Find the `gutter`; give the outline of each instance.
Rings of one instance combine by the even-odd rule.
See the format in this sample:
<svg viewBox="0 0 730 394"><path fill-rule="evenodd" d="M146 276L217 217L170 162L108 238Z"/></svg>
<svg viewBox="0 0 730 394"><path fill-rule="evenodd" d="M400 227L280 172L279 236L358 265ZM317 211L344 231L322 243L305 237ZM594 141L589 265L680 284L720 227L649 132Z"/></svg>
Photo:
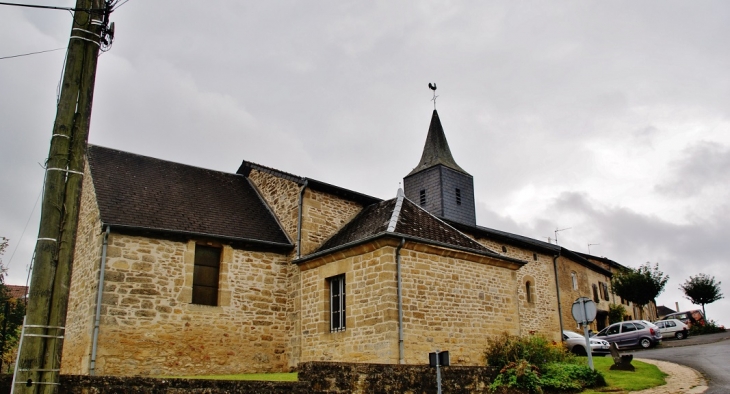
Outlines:
<svg viewBox="0 0 730 394"><path fill-rule="evenodd" d="M553 256L553 264L555 280L556 289L558 305L558 311L560 327L560 333L561 343L563 340L563 329L564 331L563 320L561 302L560 289L558 275L557 264L557 260L561 254L559 249L557 254Z"/></svg>
<svg viewBox="0 0 730 394"><path fill-rule="evenodd" d="M402 291L401 270L401 257L400 252L405 243L405 238L401 238L401 241L395 252L396 257L397 277L397 291L398 313L398 324L399 330L398 334L399 352L399 364L405 364L404 355L404 342L403 319Z"/></svg>
<svg viewBox="0 0 730 394"><path fill-rule="evenodd" d="M308 185L308 180L305 179L300 191L298 209L297 237L296 250L296 257L298 260L301 256L301 242L302 236L301 231L302 227L303 207L303 200L305 191Z"/></svg>
<svg viewBox="0 0 730 394"><path fill-rule="evenodd" d="M95 376L96 363L98 339L100 323L101 306L103 293L106 262L108 243L108 238L110 231L110 226L106 224L106 230L104 234L100 270L95 313L94 324L92 338L92 349L89 372L90 376Z"/></svg>

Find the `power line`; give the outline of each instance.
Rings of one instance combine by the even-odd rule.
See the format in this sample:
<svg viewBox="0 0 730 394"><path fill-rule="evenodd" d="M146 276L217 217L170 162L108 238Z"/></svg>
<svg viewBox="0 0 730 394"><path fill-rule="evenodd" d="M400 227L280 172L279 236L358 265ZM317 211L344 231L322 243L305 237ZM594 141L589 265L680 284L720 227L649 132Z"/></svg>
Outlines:
<svg viewBox="0 0 730 394"><path fill-rule="evenodd" d="M14 3L0 2L0 5L14 6L21 7L29 8L50 9L54 10L75 11L102 11L105 9L79 9L71 7L60 7L40 5Z"/></svg>
<svg viewBox="0 0 730 394"><path fill-rule="evenodd" d="M27 53L23 54L15 55L10 56L0 57L0 60L13 58L27 56L31 55L44 53L66 49L66 47L62 47L64 48L59 48L41 51Z"/></svg>

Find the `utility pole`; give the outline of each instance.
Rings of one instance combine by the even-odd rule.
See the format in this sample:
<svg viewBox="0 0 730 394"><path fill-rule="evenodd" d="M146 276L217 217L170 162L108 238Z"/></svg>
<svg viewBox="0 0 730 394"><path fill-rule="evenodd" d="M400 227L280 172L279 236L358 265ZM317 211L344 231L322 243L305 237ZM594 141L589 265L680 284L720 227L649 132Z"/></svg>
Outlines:
<svg viewBox="0 0 730 394"><path fill-rule="evenodd" d="M62 84L46 167L46 175L40 225L22 340L12 389L12 393L56 393L58 386L62 345L69 292L69 286L83 175L83 160L87 144L97 63L99 51L110 45L114 29L107 26L112 2L103 0L77 0L73 20Z"/></svg>

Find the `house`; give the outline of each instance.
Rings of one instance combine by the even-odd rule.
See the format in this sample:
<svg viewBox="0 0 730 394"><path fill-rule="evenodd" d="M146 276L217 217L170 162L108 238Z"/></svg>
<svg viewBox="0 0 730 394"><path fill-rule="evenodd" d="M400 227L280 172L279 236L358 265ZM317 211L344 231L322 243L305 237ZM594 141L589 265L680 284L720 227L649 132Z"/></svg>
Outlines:
<svg viewBox="0 0 730 394"><path fill-rule="evenodd" d="M561 329L574 326L569 307L577 296L593 295L601 312L608 311L611 264L555 245L476 225L473 177L454 161L438 115L434 110L421 161L404 179L404 187L392 199L384 200L247 161L233 175L97 146L88 147L62 362L62 373L110 375L168 375L288 371L304 361L334 361L421 364L434 349L449 350L454 365L482 365L486 339L504 332L520 336L538 332L558 341Z"/></svg>

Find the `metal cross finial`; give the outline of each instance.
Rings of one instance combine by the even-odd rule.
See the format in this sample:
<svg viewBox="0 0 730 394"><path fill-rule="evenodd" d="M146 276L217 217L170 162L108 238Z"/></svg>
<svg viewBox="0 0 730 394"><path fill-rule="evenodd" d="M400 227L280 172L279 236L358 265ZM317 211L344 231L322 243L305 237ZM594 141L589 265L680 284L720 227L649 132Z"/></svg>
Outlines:
<svg viewBox="0 0 730 394"><path fill-rule="evenodd" d="M435 94L437 87L435 83L429 83L428 86L433 92L433 97L431 101L435 102L434 103L434 111L436 108L436 98L439 97Z"/></svg>

